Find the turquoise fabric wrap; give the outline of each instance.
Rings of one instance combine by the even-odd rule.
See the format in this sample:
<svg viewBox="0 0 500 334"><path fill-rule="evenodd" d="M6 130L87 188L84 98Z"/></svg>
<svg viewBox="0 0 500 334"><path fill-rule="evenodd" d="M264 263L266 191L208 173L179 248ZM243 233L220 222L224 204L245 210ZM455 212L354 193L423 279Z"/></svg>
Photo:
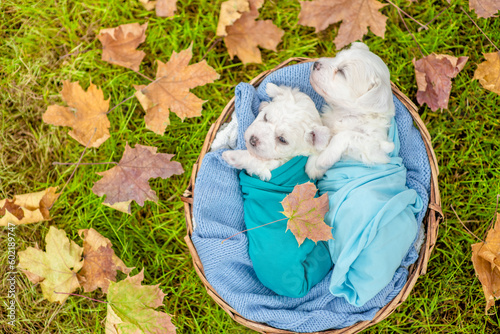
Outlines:
<svg viewBox="0 0 500 334"><path fill-rule="evenodd" d="M334 265L331 277L329 290L334 296L346 298L349 303L358 307L363 305L380 291L390 282L415 239L418 227L415 215L423 209L423 203L416 191L406 186L406 169L399 155L400 144L394 119L388 135L395 144L395 149L390 155L390 163L370 166L354 161L342 160L334 165L318 183L319 194L328 193L330 209L325 218L325 222L333 227L333 240L328 241L329 248Z"/></svg>
<svg viewBox="0 0 500 334"><path fill-rule="evenodd" d="M315 243L307 238L299 248L296 238L290 231L286 231L288 219L284 220L245 232L249 241L249 254L255 271L262 284L280 295L296 298L305 296L312 287L323 279L332 267L332 263L326 242ZM262 225L284 218L281 202L293 189L297 184L301 184L311 181L305 173L304 168L308 157L296 157L272 171L272 177L270 181L265 182L254 176L249 176L244 170L239 174L244 200L244 219L247 230Z"/></svg>

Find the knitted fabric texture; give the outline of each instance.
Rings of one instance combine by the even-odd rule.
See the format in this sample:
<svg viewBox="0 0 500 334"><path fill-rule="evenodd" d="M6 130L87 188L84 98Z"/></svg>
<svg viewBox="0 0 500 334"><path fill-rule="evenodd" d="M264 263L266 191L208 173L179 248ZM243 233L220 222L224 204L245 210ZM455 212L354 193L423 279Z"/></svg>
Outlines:
<svg viewBox="0 0 500 334"><path fill-rule="evenodd" d="M344 298L335 297L329 292L330 274L311 289L307 295L301 298L293 298L280 296L263 286L254 272L248 252L248 240L244 232L220 244L222 240L245 229L243 201L238 175L240 171L233 168L221 158L222 150L206 153L198 173L194 192L193 217L197 224L192 239L204 268L206 278L221 297L242 316L253 321L265 323L273 327L298 332L310 332L346 327L360 321L371 320L377 312L397 295L406 283L408 272L406 268L418 258L418 250L412 246L403 260L390 283L373 298L360 307L351 306ZM310 96L320 111L324 101L312 88L309 81L311 63L304 63L283 68L267 76L257 89L248 84L242 83L236 87L235 113L238 120L238 136L237 149L245 149L244 132L254 119L258 112L258 107L261 101L270 99L265 92L266 82L296 87ZM412 117L402 103L394 97L396 109L396 120L401 144L400 155L407 170L407 186L417 191L425 206L416 217L420 228L427 209L430 190L430 167L424 143L419 131L414 127Z"/></svg>

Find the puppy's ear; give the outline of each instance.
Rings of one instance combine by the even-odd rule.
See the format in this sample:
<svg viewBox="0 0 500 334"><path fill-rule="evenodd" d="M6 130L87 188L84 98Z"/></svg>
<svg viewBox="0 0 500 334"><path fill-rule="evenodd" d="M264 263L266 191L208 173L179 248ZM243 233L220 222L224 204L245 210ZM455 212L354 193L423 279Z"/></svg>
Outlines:
<svg viewBox="0 0 500 334"><path fill-rule="evenodd" d="M259 113L261 112L263 108L265 108L268 104L269 106L270 102L264 101L259 105Z"/></svg>
<svg viewBox="0 0 500 334"><path fill-rule="evenodd" d="M331 136L329 128L325 126L316 126L310 131L306 132L305 137L306 135L306 142L315 148L316 150L321 151L327 147L329 143Z"/></svg>
<svg viewBox="0 0 500 334"><path fill-rule="evenodd" d="M392 100L392 94L390 85L384 83L382 79L378 77L375 77L371 86L367 92L358 98L357 102L362 108L378 112L387 112L393 110L394 106Z"/></svg>
<svg viewBox="0 0 500 334"><path fill-rule="evenodd" d="M364 43L360 42L353 42L351 45L350 49L357 49L369 51L369 47Z"/></svg>
<svg viewBox="0 0 500 334"><path fill-rule="evenodd" d="M266 93L267 93L269 97L273 98L281 94L282 94L282 89L278 86L277 85L270 82L268 82L266 88Z"/></svg>

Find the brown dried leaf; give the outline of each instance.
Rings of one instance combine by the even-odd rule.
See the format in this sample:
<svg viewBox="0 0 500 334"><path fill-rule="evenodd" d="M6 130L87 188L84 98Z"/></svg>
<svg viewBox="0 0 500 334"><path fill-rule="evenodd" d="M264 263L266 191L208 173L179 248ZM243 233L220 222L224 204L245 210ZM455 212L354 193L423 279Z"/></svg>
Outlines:
<svg viewBox="0 0 500 334"><path fill-rule="evenodd" d="M158 69L155 81L147 86L136 86L137 91L136 95L146 112L145 120L147 128L158 134L163 134L169 122L169 110L178 115L183 121L185 117L195 117L201 115L202 105L205 101L201 100L189 91L192 88L210 83L219 78L219 76L215 70L207 64L205 60L194 64L189 65L192 55L192 44L188 49L184 50L179 53L174 52L167 63L158 62Z"/></svg>
<svg viewBox="0 0 500 334"><path fill-rule="evenodd" d="M101 42L103 46L102 60L110 63L129 68L135 71L139 71L139 66L145 55L144 51L135 50L139 45L144 42L146 37L145 32L149 23L145 22L142 26L138 23L125 24L114 28L103 29L99 33L98 38Z"/></svg>
<svg viewBox="0 0 500 334"><path fill-rule="evenodd" d="M156 5L156 1L144 0L139 0L139 1L143 6L146 10L150 11L154 9L155 9Z"/></svg>
<svg viewBox="0 0 500 334"><path fill-rule="evenodd" d="M417 100L421 106L425 103L434 111L440 108L446 109L448 106L448 102L451 90L451 79L455 77L464 67L469 57L461 57L457 58L452 56L432 54L416 61L413 59L412 61L415 67L418 88L417 95Z"/></svg>
<svg viewBox="0 0 500 334"><path fill-rule="evenodd" d="M354 41L361 40L364 35L368 33L368 26L376 36L384 38L387 17L378 11L386 5L374 0L315 0L313 1L299 1L301 5L301 10L299 14L299 24L306 26L314 27L317 32L324 30L330 25L341 21L337 36L334 42L338 50Z"/></svg>
<svg viewBox="0 0 500 334"><path fill-rule="evenodd" d="M219 36L227 36L226 27L231 26L236 20L240 18L243 13L250 11L250 8L248 0L229 0L222 3L220 13L216 34Z"/></svg>
<svg viewBox="0 0 500 334"><path fill-rule="evenodd" d="M78 82L63 81L63 88L61 92L62 98L70 107L65 107L57 105L51 105L43 115L41 119L46 123L58 126L68 126L73 129L68 134L84 146L89 145L89 147L98 147L110 137L109 131L110 123L107 117L107 113L109 106L109 99L104 101L104 92L91 83L86 93L81 87Z"/></svg>
<svg viewBox="0 0 500 334"><path fill-rule="evenodd" d="M83 238L83 253L84 261L83 266L78 275L85 277L85 281L80 283L86 293L96 290L99 286L105 294L107 293L110 281L116 282L117 269L127 274L134 268L127 268L121 259L117 257L112 249L112 244L109 239L105 238L92 228L78 231L79 236Z"/></svg>
<svg viewBox="0 0 500 334"><path fill-rule="evenodd" d="M177 10L177 0L157 0L156 3L156 15L159 17L170 17L175 15L175 11Z"/></svg>
<svg viewBox="0 0 500 334"><path fill-rule="evenodd" d="M57 187L50 187L40 192L18 195L14 196L12 200L0 200L0 215L4 215L0 220L0 226L7 226L9 223L18 225L38 222L52 219L50 217L49 210L60 195L60 193L56 193Z"/></svg>
<svg viewBox="0 0 500 334"><path fill-rule="evenodd" d="M306 238L312 239L315 243L332 239L332 227L328 226L324 221L324 217L329 209L329 202L327 194L321 196L316 198L314 197L317 191L316 187L313 183L309 182L295 186L293 191L281 202L284 209L283 214L289 218L287 225L287 230L289 229L295 236L300 247Z"/></svg>
<svg viewBox="0 0 500 334"><path fill-rule="evenodd" d="M486 61L479 64L474 74L473 79L477 79L484 88L493 92L500 95L500 52L495 52L491 53L486 53L484 54Z"/></svg>
<svg viewBox="0 0 500 334"><path fill-rule="evenodd" d="M496 221L494 228L488 231L485 243L481 242L472 245L472 260L476 274L481 282L486 301L485 313L487 313L488 309L494 305L496 299L500 298L500 214L497 214Z"/></svg>
<svg viewBox="0 0 500 334"><path fill-rule="evenodd" d="M469 0L469 9L471 10L475 10L476 13L478 17L487 18L495 16L495 15L500 9L500 1L496 0Z"/></svg>
<svg viewBox="0 0 500 334"><path fill-rule="evenodd" d="M164 179L168 178L173 175L178 175L184 172L180 163L169 160L175 155L171 154L157 153L157 147L144 146L137 144L133 149L127 143L122 157L119 163L114 167L104 172L96 173L104 177L94 184L92 190L96 195L101 196L106 195L105 203L112 205L116 203L125 202L134 200L142 207L145 200L150 200L156 202L158 199L155 192L150 187L148 181L152 178L160 177Z"/></svg>

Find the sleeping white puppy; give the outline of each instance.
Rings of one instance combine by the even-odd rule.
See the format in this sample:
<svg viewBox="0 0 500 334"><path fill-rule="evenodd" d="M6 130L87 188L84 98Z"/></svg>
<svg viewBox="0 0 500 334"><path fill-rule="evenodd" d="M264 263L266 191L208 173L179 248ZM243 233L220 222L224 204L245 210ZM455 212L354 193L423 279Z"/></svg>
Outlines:
<svg viewBox="0 0 500 334"><path fill-rule="evenodd" d="M388 155L394 148L394 144L388 140L388 130L391 124L391 120L395 113L395 107L393 102L389 70L383 61L368 48L364 43L357 42L352 44L350 48L339 52L334 58L321 58L312 65L310 78L310 82L315 91L323 97L327 104L323 110L322 117L323 122L331 131L332 137L328 146L319 156L310 156L306 166L306 171L310 177L319 178L334 164L342 158L349 158L368 164L388 163L389 159Z"/></svg>
<svg viewBox="0 0 500 334"><path fill-rule="evenodd" d="M266 87L266 93L272 98L272 102L262 102L259 108L259 113L255 120L247 129L244 134L247 150L231 150L223 152L222 157L229 164L239 169L245 169L248 174L258 176L261 180L268 181L271 177L271 170L280 166L292 158L299 155L306 156L317 154L329 144L330 132L328 128L322 125L321 119L313 101L308 95L302 92L297 88L286 87L268 83Z"/></svg>

